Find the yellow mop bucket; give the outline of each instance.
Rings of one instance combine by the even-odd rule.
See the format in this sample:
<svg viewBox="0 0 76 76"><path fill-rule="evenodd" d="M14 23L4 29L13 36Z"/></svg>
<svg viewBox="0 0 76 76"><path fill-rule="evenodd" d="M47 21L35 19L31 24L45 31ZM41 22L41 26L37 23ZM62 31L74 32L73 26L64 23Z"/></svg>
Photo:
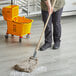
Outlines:
<svg viewBox="0 0 76 76"><path fill-rule="evenodd" d="M10 6L3 7L2 10L2 14L5 20L11 20L15 17L18 16L19 12L19 6L17 5L8 5Z"/></svg>
<svg viewBox="0 0 76 76"><path fill-rule="evenodd" d="M27 34L28 36L30 34L31 26L33 21L34 20L23 17L18 16L14 18L13 21L9 20L7 22L7 34L10 34L19 36L20 40L22 37L23 36ZM20 41L21 43L21 40Z"/></svg>

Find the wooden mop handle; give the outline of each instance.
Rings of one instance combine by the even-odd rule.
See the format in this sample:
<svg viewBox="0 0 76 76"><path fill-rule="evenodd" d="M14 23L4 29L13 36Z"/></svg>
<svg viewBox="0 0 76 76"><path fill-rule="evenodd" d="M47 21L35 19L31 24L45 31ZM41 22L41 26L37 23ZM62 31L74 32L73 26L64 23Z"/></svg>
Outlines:
<svg viewBox="0 0 76 76"><path fill-rule="evenodd" d="M39 48L40 44L40 42L44 33L47 26L49 20L52 13L52 11L49 15L45 24L42 32L40 37L39 41L35 50L35 52L33 56L35 57L36 54ZM52 7L53 8L54 8L56 1L57 0L54 0Z"/></svg>

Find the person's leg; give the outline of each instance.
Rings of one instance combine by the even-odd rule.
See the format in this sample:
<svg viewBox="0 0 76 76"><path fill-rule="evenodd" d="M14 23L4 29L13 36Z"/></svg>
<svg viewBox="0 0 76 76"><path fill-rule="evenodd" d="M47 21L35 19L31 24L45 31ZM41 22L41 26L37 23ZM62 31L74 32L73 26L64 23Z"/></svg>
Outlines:
<svg viewBox="0 0 76 76"><path fill-rule="evenodd" d="M52 28L51 24L52 22L52 18L50 18L50 19L45 30L45 43L40 49L41 51L46 49L50 47L51 47L52 39ZM44 26L46 22L48 17L48 11L42 11L42 17L44 24Z"/></svg>
<svg viewBox="0 0 76 76"><path fill-rule="evenodd" d="M53 12L52 16L53 28L53 34L54 44L53 49L58 49L60 47L60 43L61 33L61 17L63 9L62 7L61 9L55 12Z"/></svg>

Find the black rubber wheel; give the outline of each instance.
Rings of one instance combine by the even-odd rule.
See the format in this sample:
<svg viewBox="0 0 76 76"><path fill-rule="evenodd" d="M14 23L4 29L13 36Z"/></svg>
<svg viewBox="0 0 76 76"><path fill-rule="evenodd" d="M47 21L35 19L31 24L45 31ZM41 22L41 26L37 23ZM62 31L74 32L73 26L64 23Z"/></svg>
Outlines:
<svg viewBox="0 0 76 76"><path fill-rule="evenodd" d="M8 35L5 35L5 38L8 39Z"/></svg>
<svg viewBox="0 0 76 76"><path fill-rule="evenodd" d="M26 38L30 38L30 34L29 36L27 33Z"/></svg>
<svg viewBox="0 0 76 76"><path fill-rule="evenodd" d="M13 37L15 35L10 35Z"/></svg>
<svg viewBox="0 0 76 76"><path fill-rule="evenodd" d="M23 42L22 41L22 38L19 38L19 43Z"/></svg>

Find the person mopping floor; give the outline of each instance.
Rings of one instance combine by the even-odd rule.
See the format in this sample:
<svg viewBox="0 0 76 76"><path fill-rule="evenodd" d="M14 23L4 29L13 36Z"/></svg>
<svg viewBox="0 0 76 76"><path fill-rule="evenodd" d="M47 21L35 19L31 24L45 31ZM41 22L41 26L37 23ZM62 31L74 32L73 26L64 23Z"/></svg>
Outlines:
<svg viewBox="0 0 76 76"><path fill-rule="evenodd" d="M39 49L40 43L41 40L47 25L50 17L52 13L52 11L50 11L49 15L45 24L45 27L44 27L40 37L39 41L35 50L33 56L30 57L24 61L20 63L15 65L13 68L18 71L25 72L30 73L28 72L32 72L35 67L37 66L38 60L36 57L36 55ZM56 2L56 0L54 0L52 7L53 9Z"/></svg>
<svg viewBox="0 0 76 76"><path fill-rule="evenodd" d="M50 29L51 25L48 26L47 24L49 24L50 20L49 19L52 19L50 17L53 12L53 10L56 10L57 12L54 12L54 13L57 13L56 16L58 16L58 17L56 17L56 21L58 20L59 22L61 17L62 10L63 8L60 7L63 7L64 4L64 0L52 0L50 1L50 0L41 0L42 11L43 11L43 9L45 9L45 13L44 12L41 12L44 13L44 15L42 14L44 18L43 19L45 25L44 26L42 33L41 34L37 47L36 47L35 51L32 57L29 57L27 60L24 61L24 62L22 62L20 64L17 64L13 67L15 70L17 70L17 71L21 71L21 72L32 72L34 68L37 66L37 63L38 63L38 59L36 58L36 55L39 49L39 46L40 46L40 41L41 41L42 37L43 36L44 32L46 33L46 31L48 31L47 36L46 35L47 39L45 39L45 42L46 42L45 44L41 47L40 50L44 50L51 46L50 45L46 44L48 40L47 40L48 38L51 38L51 35L50 36L48 36L51 33L51 29L49 33L49 29ZM56 9L57 6L58 5L58 9ZM54 8L54 5L55 5L55 8ZM59 10L60 12L57 11ZM52 44L49 42L50 44ZM61 6L59 7L59 6ZM49 9L47 10L47 9ZM62 2L63 2L63 3ZM62 4L61 3L62 3ZM60 5L61 4L61 5ZM55 15L55 14L54 15ZM59 15L59 16L58 15ZM45 16L45 17L44 16ZM54 17L55 18L55 17ZM58 19L59 19L59 20ZM48 27L49 27L49 28Z"/></svg>
<svg viewBox="0 0 76 76"><path fill-rule="evenodd" d="M52 45L52 23L53 25L53 40L54 42L53 49L58 49L60 46L61 39L60 41L61 35L61 17L64 5L65 5L65 0L57 0L55 5L54 8L55 9L52 8L52 3L55 1L53 0L41 0L41 5L42 13L42 17L44 24L45 24L48 16L51 11L52 10L53 9L53 10L53 11L49 21L46 28L45 33L45 41L43 42L45 42L43 46L40 47L40 51L42 51L46 50L46 49L51 47Z"/></svg>

